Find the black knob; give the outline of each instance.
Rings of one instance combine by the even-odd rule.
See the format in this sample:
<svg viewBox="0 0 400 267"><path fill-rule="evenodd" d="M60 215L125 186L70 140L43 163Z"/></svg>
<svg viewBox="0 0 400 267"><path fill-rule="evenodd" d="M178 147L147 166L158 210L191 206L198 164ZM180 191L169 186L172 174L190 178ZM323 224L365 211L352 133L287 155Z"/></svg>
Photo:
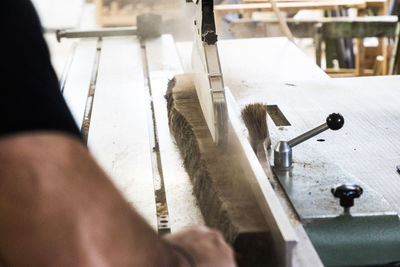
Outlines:
<svg viewBox="0 0 400 267"><path fill-rule="evenodd" d="M332 194L336 197L341 199L340 200L340 205L345 208L349 208L353 206L354 204L354 198L358 198L362 195L363 191L363 190L360 186L356 185L348 185L344 184L331 189Z"/></svg>
<svg viewBox="0 0 400 267"><path fill-rule="evenodd" d="M208 31L207 32L203 34L203 38L202 38L204 42L205 42L209 45L212 45L216 43L218 39L218 36L214 31L210 30Z"/></svg>
<svg viewBox="0 0 400 267"><path fill-rule="evenodd" d="M342 128L344 124L344 118L341 114L337 113L331 113L333 114L329 115L326 121L328 126L331 130L338 130Z"/></svg>

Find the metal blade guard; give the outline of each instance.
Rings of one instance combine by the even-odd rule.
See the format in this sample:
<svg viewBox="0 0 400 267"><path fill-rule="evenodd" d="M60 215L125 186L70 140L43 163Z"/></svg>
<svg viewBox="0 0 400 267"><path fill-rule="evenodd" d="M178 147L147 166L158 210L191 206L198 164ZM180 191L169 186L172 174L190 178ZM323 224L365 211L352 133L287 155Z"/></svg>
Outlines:
<svg viewBox="0 0 400 267"><path fill-rule="evenodd" d="M215 25L213 0L192 0L196 5L195 34L193 46L192 65L194 73L194 77L195 85L202 111L213 139L217 145L221 145L227 142L228 128L228 119L224 84L219 57L217 45L217 37Z"/></svg>

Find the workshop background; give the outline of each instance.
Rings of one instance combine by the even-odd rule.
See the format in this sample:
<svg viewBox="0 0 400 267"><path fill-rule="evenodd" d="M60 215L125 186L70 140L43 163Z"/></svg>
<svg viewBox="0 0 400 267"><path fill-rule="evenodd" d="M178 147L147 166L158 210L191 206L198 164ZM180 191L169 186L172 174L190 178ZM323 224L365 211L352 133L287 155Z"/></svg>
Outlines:
<svg viewBox="0 0 400 267"><path fill-rule="evenodd" d="M279 0L281 17L290 29L296 44L311 60L315 61L332 77L342 77L380 75L390 74L390 63L394 60L393 49L395 42L393 38L377 38L381 37L394 37L398 11L398 0L370 0L366 1L354 0L313 0ZM193 38L192 29L194 10L193 6L182 0L163 1L159 0L145 1L133 0L33 0L41 18L46 34L46 39L49 44L55 69L60 74L68 56L71 43L67 41L60 44L56 42L54 32L58 29L93 29L98 27L121 26L132 26L136 24L136 18L138 14L150 12L157 13L163 16L163 32L172 34L176 41L189 41ZM279 16L272 10L268 0L217 0L215 13L218 34L220 39L286 36L286 32L279 23ZM370 29L366 31L364 26L350 31L354 38L338 38L334 40L322 40L318 49L318 40L314 28L317 23L325 23L332 17L347 17L353 21L361 18L363 23L376 24ZM340 22L336 22L334 30L330 31L328 26L327 35L349 37L348 23L338 26Z"/></svg>

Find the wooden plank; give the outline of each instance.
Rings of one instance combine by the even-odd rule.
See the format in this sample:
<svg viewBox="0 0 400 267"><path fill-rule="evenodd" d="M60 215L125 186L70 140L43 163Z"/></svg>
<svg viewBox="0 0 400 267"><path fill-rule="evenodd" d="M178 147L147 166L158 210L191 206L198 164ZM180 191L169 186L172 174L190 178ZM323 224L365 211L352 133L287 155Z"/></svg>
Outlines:
<svg viewBox="0 0 400 267"><path fill-rule="evenodd" d="M169 131L166 101L164 96L167 90L168 81L178 74L183 72L176 49L174 41L171 35L164 35L160 38L146 41L146 53L148 61L149 75L155 109L155 113L161 159L165 190L168 206L171 231L174 232L178 231L185 227L192 225L203 225L204 221L197 203L189 177L183 166L183 161L177 148L173 141Z"/></svg>
<svg viewBox="0 0 400 267"><path fill-rule="evenodd" d="M154 228L157 224L151 157L151 149L149 143L148 123L146 114L148 108L145 103L144 78L140 44L136 38L118 38L114 39L104 39L91 120L88 143L95 157L111 177L114 182L126 197Z"/></svg>
<svg viewBox="0 0 400 267"><path fill-rule="evenodd" d="M288 2L286 3L297 2L301 3L304 2L314 2L319 3L328 2L332 2L332 0L277 0L277 2ZM366 4L369 6L383 6L387 4L387 0L365 0ZM245 4L252 3L268 3L269 0L243 0L244 5ZM349 3L351 3L350 0Z"/></svg>
<svg viewBox="0 0 400 267"><path fill-rule="evenodd" d="M146 13L150 13L162 15L164 19L168 20L176 18L177 16L181 16L181 7L185 4L183 1L175 0L153 2L147 3L147 1L126 1L116 0L109 2L101 0L95 0L96 4L96 16L98 24L104 26L135 26L137 22L136 17L139 15Z"/></svg>
<svg viewBox="0 0 400 267"><path fill-rule="evenodd" d="M384 15L388 14L387 11L388 1L386 0L365 0L366 7L372 7L377 8L383 11L383 12L378 15ZM320 3L324 3L331 2L332 4L332 0L277 0L277 2L288 3L305 3L309 2ZM268 0L243 0L243 4L263 3L267 3L270 1ZM348 2L351 3L351 1Z"/></svg>
<svg viewBox="0 0 400 267"><path fill-rule="evenodd" d="M324 39L350 38L380 37L394 37L397 21L376 21L372 20L370 21L366 21L338 22L329 22L323 23L322 32Z"/></svg>
<svg viewBox="0 0 400 267"><path fill-rule="evenodd" d="M291 18L287 20L288 25L294 36L298 38L313 38L315 35L317 22L323 25L328 24L325 27L325 35L330 36L346 35L365 36L394 36L394 30L397 20L396 16L372 16L370 17L358 17L354 18L344 17L335 17L315 19L295 19ZM235 37L239 38L268 37L282 36L282 33L271 30L275 25L275 29L278 22L276 19L263 19L259 20L249 19L240 19L230 23L230 28Z"/></svg>
<svg viewBox="0 0 400 267"><path fill-rule="evenodd" d="M328 10L326 9L347 8L354 8L361 9L366 7L366 3L362 0L358 1L356 0L351 2L343 0L333 1L320 2L288 3L278 3L277 6L281 11L294 12L304 9L308 9L312 10L319 9ZM245 12L253 12L272 11L272 7L270 3L257 3L253 4L231 4L215 5L215 12L220 15L225 14Z"/></svg>
<svg viewBox="0 0 400 267"><path fill-rule="evenodd" d="M81 127L83 120L87 98L90 86L92 73L95 61L97 40L81 40L76 48L75 52L65 85L63 93L65 99L78 126Z"/></svg>
<svg viewBox="0 0 400 267"><path fill-rule="evenodd" d="M317 3L332 2L332 0L277 0L277 2L288 3L299 3L310 2ZM256 3L267 3L270 1L268 0L242 0L243 4Z"/></svg>

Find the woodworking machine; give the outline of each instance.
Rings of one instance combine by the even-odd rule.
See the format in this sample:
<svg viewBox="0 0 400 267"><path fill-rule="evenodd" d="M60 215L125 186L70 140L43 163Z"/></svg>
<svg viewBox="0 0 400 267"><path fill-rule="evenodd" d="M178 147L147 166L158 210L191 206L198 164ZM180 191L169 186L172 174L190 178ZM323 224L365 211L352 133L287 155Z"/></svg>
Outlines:
<svg viewBox="0 0 400 267"><path fill-rule="evenodd" d="M233 129L242 147L246 166L254 177L252 184L254 190L263 201L259 203L275 234L274 241L281 250L278 257L284 257L284 266L309 266L306 262L294 264L293 258L307 257L316 251L325 266L377 266L396 262L400 262L400 228L399 217L382 195L356 177L335 164L322 151L301 143L329 129L340 130L334 133L339 138L345 138L342 128L346 119L342 110L332 110L343 114L332 114L328 116L325 123L289 141L280 139L284 133L277 130L271 132L271 141L276 145L271 157L271 164L260 165L244 135L243 123L237 119L239 112L233 95L224 83L217 43L217 35L215 26L213 0L193 0L196 10L192 56L192 67L196 89L203 114L215 144L219 146L228 144L228 129ZM65 38L102 37L138 35L144 38L160 36L161 19L153 14L138 18L138 27L111 29L103 29L95 31L57 31L57 39ZM283 202L290 201L289 215L277 203L275 193L282 189ZM268 171L269 166L273 166L273 171L279 184L273 190L264 172ZM147 26L143 26L142 21L150 22L150 29L144 30ZM311 240L312 246L302 246Z"/></svg>
<svg viewBox="0 0 400 267"><path fill-rule="evenodd" d="M274 172L287 195L316 250L325 265L330 266L358 266L387 264L400 261L400 224L398 216L382 196L356 178L342 171L333 164L327 164L316 152L314 156L315 161L310 165L292 161L292 148L326 130L331 129L335 131L341 129L344 124L344 117L339 114L332 114L327 118L325 123L306 133L289 141L278 141L274 151ZM226 103L222 75L216 43L217 39L214 22L213 7L213 1L196 1L197 6L195 38L193 52L193 68L196 74L196 88L202 108L210 130L216 143L223 142L223 137L227 128Z"/></svg>

